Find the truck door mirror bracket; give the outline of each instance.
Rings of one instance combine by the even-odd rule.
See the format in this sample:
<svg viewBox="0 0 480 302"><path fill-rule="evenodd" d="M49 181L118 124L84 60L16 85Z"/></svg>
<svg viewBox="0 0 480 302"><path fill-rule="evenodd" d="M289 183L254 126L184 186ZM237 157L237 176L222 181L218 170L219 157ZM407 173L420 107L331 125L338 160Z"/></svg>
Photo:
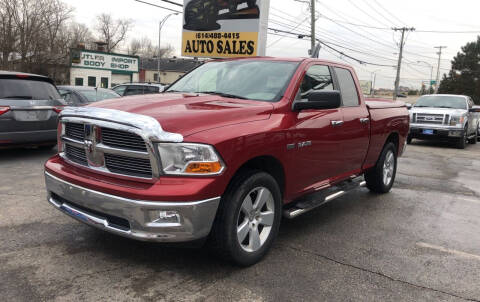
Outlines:
<svg viewBox="0 0 480 302"><path fill-rule="evenodd" d="M298 101L293 104L293 111L298 111L310 109L315 109L319 110L324 109L333 109L341 107L341 95L339 91L335 90L322 90L318 91L311 92L308 96L308 101Z"/></svg>

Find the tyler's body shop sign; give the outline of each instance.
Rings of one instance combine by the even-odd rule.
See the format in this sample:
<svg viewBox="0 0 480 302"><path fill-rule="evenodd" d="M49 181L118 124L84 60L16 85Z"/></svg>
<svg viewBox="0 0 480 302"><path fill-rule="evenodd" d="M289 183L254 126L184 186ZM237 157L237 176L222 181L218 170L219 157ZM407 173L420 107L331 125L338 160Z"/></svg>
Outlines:
<svg viewBox="0 0 480 302"><path fill-rule="evenodd" d="M139 68L138 57L129 56L123 55L117 55L104 53L84 51L82 50L73 50L72 53L72 67L78 67L98 69L107 70L117 71L134 72L138 72Z"/></svg>
<svg viewBox="0 0 480 302"><path fill-rule="evenodd" d="M184 0L184 20L182 46L182 55L194 57L236 57L263 56L265 55L267 28L269 5L269 0Z"/></svg>

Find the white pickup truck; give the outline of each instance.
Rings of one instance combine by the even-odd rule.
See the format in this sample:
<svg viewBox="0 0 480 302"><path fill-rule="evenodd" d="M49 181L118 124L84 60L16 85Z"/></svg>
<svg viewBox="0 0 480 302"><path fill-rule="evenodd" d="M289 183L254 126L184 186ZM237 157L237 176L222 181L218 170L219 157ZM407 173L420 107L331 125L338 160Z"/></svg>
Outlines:
<svg viewBox="0 0 480 302"><path fill-rule="evenodd" d="M463 149L466 147L467 143L476 144L479 136L478 134L479 122L478 113L480 109L473 108L474 104L472 99L468 96L460 95L426 95L419 98L416 103L410 110L410 132L407 141L408 145L414 139L436 140L453 141L457 143L458 148Z"/></svg>

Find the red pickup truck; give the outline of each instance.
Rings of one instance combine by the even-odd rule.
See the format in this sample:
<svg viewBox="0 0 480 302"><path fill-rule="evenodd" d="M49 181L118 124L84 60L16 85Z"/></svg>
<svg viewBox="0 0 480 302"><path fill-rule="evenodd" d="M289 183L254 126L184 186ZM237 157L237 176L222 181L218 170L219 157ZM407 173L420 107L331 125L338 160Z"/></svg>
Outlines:
<svg viewBox="0 0 480 302"><path fill-rule="evenodd" d="M365 185L373 192L388 193L394 182L398 158L404 150L409 127L409 115L404 103L385 100L364 100L354 70L346 65L315 59L250 58L212 61L204 64L186 75L168 88L162 95L137 96L99 102L83 108L67 108L61 113L58 130L59 153L46 162L45 170L48 201L61 211L86 224L120 235L138 240L162 242L197 242L205 239L221 255L241 265L251 265L260 260L270 248L277 234L282 217L293 218L340 196L352 189Z"/></svg>

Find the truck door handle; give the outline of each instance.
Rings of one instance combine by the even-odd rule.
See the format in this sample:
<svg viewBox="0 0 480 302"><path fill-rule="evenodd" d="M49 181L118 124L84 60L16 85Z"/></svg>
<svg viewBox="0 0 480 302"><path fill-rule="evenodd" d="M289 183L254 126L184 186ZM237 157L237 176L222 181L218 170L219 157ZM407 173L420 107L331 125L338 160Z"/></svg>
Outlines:
<svg viewBox="0 0 480 302"><path fill-rule="evenodd" d="M344 122L342 121L337 121L333 120L335 121L331 121L331 125L334 127L340 126L343 125Z"/></svg>
<svg viewBox="0 0 480 302"><path fill-rule="evenodd" d="M369 118L360 118L360 122L363 124L367 124L369 122Z"/></svg>

